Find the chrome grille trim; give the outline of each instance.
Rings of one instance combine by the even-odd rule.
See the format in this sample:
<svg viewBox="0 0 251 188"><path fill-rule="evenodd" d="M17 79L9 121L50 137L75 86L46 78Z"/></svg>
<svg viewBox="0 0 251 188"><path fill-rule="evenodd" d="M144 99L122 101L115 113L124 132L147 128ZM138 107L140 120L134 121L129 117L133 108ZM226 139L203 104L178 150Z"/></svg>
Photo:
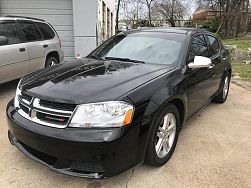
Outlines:
<svg viewBox="0 0 251 188"><path fill-rule="evenodd" d="M40 99L33 97L32 97L31 101L28 101L22 98L22 94L21 92L17 94L17 100L15 99L17 101L15 105L15 107L18 113L25 118L35 123L50 127L63 129L67 127L69 123L74 112L74 109L73 111L69 111L54 109L45 107L40 105ZM68 120L64 123L60 124L55 123L51 123L37 118L37 113L42 113L46 115L56 116L57 117L68 118ZM20 104L21 104L30 110L28 114L20 108Z"/></svg>
<svg viewBox="0 0 251 188"><path fill-rule="evenodd" d="M45 107L40 105L40 99L36 98L34 98L33 105L35 108L47 111L51 111L57 113L65 114L72 115L73 112L71 111L67 111L54 109Z"/></svg>

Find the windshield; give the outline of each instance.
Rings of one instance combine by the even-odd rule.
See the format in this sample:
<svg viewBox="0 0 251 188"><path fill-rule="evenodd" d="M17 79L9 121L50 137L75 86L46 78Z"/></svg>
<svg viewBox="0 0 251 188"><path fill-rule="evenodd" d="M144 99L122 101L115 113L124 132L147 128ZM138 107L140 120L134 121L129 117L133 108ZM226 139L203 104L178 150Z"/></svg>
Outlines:
<svg viewBox="0 0 251 188"><path fill-rule="evenodd" d="M185 36L180 34L166 33L137 33L135 34L131 34L127 36L123 35L118 35L111 39L101 46L93 55L97 56L103 59L122 59L155 64L175 64L177 61L182 48L182 46Z"/></svg>

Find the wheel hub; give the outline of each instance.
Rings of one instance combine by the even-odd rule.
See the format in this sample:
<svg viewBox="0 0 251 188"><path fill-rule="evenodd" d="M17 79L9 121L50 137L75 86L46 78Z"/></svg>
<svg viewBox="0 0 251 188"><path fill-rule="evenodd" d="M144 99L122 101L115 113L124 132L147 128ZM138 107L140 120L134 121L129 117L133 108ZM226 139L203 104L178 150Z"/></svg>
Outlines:
<svg viewBox="0 0 251 188"><path fill-rule="evenodd" d="M161 123L157 132L157 139L155 147L156 153L159 158L164 158L169 152L173 144L176 132L176 119L173 113L169 113L165 115Z"/></svg>
<svg viewBox="0 0 251 188"><path fill-rule="evenodd" d="M56 65L56 62L52 60L51 62L50 60L49 66L53 66Z"/></svg>
<svg viewBox="0 0 251 188"><path fill-rule="evenodd" d="M226 77L224 83L223 92L223 96L225 99L228 93L229 83L228 77Z"/></svg>

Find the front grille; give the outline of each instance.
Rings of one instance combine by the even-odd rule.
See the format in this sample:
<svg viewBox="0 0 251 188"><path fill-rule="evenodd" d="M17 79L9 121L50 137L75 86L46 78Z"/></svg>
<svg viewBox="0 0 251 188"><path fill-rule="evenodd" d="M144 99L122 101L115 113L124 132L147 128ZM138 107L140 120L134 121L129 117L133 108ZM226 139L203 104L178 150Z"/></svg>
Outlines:
<svg viewBox="0 0 251 188"><path fill-rule="evenodd" d="M72 104L68 104L64 103L53 102L47 101L40 99L40 105L44 107L55 109L59 110L72 111L75 109L76 105Z"/></svg>
<svg viewBox="0 0 251 188"><path fill-rule="evenodd" d="M27 101L31 102L32 98L32 97L22 92L21 97L23 99L27 100Z"/></svg>
<svg viewBox="0 0 251 188"><path fill-rule="evenodd" d="M20 108L27 114L29 114L29 108L28 108L24 105L20 103Z"/></svg>
<svg viewBox="0 0 251 188"><path fill-rule="evenodd" d="M77 105L71 104L61 103L48 101L32 97L22 92L21 93L18 97L18 102L19 102L16 107L18 110L19 114L28 119L39 124L41 124L47 126L59 128L65 128L69 122L70 119L76 106Z"/></svg>

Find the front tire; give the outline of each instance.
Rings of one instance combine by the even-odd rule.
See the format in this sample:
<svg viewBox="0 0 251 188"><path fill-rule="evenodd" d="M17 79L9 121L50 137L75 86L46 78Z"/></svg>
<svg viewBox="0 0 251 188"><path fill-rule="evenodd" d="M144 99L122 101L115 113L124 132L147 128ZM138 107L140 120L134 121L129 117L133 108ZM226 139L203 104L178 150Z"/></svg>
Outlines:
<svg viewBox="0 0 251 188"><path fill-rule="evenodd" d="M171 157L175 149L178 139L180 128L180 116L177 108L173 104L169 104L161 110L160 111L156 116L153 121L152 126L152 131L151 131L148 143L146 155L146 163L150 164L150 165L158 167L164 165Z"/></svg>
<svg viewBox="0 0 251 188"><path fill-rule="evenodd" d="M224 103L226 100L228 96L229 91L230 81L231 77L229 73L227 72L225 75L224 80L223 78L223 83L221 84L223 84L222 88L220 92L213 100L213 102L220 103Z"/></svg>

